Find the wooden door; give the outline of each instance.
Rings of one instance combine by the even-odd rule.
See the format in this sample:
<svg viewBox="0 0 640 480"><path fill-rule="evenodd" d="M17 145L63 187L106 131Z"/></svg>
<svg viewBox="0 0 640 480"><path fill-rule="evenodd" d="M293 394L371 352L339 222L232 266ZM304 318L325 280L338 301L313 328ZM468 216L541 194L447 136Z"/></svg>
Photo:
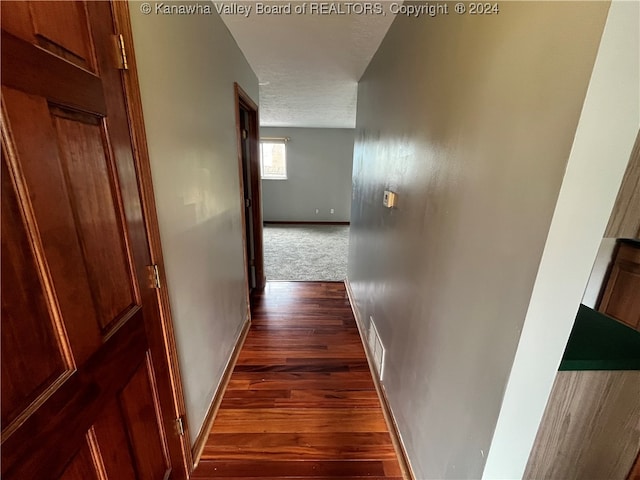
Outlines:
<svg viewBox="0 0 640 480"><path fill-rule="evenodd" d="M259 142L258 107L236 82L235 87L236 117L236 125L238 140L238 153L241 187L244 205L244 233L246 264L249 291L264 289L266 281L264 270L262 209L261 204L261 179L258 149Z"/></svg>
<svg viewBox="0 0 640 480"><path fill-rule="evenodd" d="M170 453L178 440L168 427L174 419L156 385L166 385L161 349L157 341L158 307L150 273L150 253L120 71L114 16L110 2L2 2L2 13L2 359L2 477L6 479L163 479L171 476Z"/></svg>
<svg viewBox="0 0 640 480"><path fill-rule="evenodd" d="M242 173L245 208L245 246L247 262L246 263L249 291L251 294L257 285L256 264L256 257L255 252L256 248L254 226L253 228L254 207L254 200L250 186L251 182L251 153L250 146L251 140L249 136L250 127L249 122L249 112L240 105L241 152L242 160Z"/></svg>

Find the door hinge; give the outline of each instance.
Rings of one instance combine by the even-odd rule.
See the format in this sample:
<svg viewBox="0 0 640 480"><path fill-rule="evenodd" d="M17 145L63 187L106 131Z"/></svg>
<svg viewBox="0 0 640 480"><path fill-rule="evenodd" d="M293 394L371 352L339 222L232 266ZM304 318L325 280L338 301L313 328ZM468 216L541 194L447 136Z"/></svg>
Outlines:
<svg viewBox="0 0 640 480"><path fill-rule="evenodd" d="M157 264L152 265L148 266L149 272L150 287L153 288L157 289L161 288L161 285L159 271Z"/></svg>
<svg viewBox="0 0 640 480"><path fill-rule="evenodd" d="M122 34L113 35L114 45L115 49L116 63L117 68L123 70L128 70L128 63L125 45L124 39Z"/></svg>
<svg viewBox="0 0 640 480"><path fill-rule="evenodd" d="M245 206L246 208L250 208L252 206L251 203L251 199L249 198L245 198Z"/></svg>
<svg viewBox="0 0 640 480"><path fill-rule="evenodd" d="M243 139L247 139L248 137L248 131L246 129L242 129L242 137Z"/></svg>
<svg viewBox="0 0 640 480"><path fill-rule="evenodd" d="M184 436L185 433L184 428L184 424L183 417L181 416L177 418L176 417L175 423L176 421L176 430L179 436Z"/></svg>

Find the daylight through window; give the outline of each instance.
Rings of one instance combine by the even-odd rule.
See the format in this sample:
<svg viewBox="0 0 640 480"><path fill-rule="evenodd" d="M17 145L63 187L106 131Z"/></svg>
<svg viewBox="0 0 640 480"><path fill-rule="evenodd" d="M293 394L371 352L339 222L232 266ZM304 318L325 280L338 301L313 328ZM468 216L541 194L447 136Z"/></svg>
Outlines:
<svg viewBox="0 0 640 480"><path fill-rule="evenodd" d="M262 179L287 179L286 148L286 139L262 139L260 145L261 173Z"/></svg>

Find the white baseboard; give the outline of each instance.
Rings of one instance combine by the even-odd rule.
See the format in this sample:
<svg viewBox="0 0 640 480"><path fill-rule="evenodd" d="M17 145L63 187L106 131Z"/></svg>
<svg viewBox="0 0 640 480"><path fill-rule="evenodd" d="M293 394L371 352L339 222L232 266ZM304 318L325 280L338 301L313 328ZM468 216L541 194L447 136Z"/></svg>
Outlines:
<svg viewBox="0 0 640 480"><path fill-rule="evenodd" d="M374 365L373 354L370 349L366 339L364 326L360 313L357 308L348 277L344 282L351 307L366 355L369 368L374 381L375 387L382 406L383 414L389 430L393 445L396 451L402 472L404 480L415 480L415 476L411 467L403 441L398 429L396 421L387 398L384 386L379 380L378 373Z"/></svg>
<svg viewBox="0 0 640 480"><path fill-rule="evenodd" d="M206 414L205 419L192 447L193 469L197 467L205 447L210 432L225 391L236 363L237 359L248 333L251 322L248 316L239 335L220 382L217 390L213 397Z"/></svg>

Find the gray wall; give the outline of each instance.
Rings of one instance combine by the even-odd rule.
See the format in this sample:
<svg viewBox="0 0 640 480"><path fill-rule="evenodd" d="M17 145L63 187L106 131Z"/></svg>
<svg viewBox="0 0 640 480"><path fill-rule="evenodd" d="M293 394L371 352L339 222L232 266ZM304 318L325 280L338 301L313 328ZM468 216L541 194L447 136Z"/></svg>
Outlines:
<svg viewBox="0 0 640 480"><path fill-rule="evenodd" d="M349 264L349 282L366 332L372 314L386 351L384 385L417 479L481 478L493 434L568 159L607 12L607 3L503 2L497 16L450 15L433 18L397 18L359 84ZM398 209L383 209L382 194L387 188L398 192Z"/></svg>
<svg viewBox="0 0 640 480"><path fill-rule="evenodd" d="M258 102L258 81L219 15L141 15L138 2L130 2L131 14L143 106L170 298L176 334L191 440L198 434L248 311L244 265L233 81L237 81L254 100Z"/></svg>
<svg viewBox="0 0 640 480"><path fill-rule="evenodd" d="M352 163L353 155L354 129L294 128L275 128L261 127L261 137L288 137L292 140L287 144L288 180L262 180L263 220L270 221L346 222L350 220ZM319 214L315 214L315 209L320 209ZM335 212L330 214L332 207Z"/></svg>

